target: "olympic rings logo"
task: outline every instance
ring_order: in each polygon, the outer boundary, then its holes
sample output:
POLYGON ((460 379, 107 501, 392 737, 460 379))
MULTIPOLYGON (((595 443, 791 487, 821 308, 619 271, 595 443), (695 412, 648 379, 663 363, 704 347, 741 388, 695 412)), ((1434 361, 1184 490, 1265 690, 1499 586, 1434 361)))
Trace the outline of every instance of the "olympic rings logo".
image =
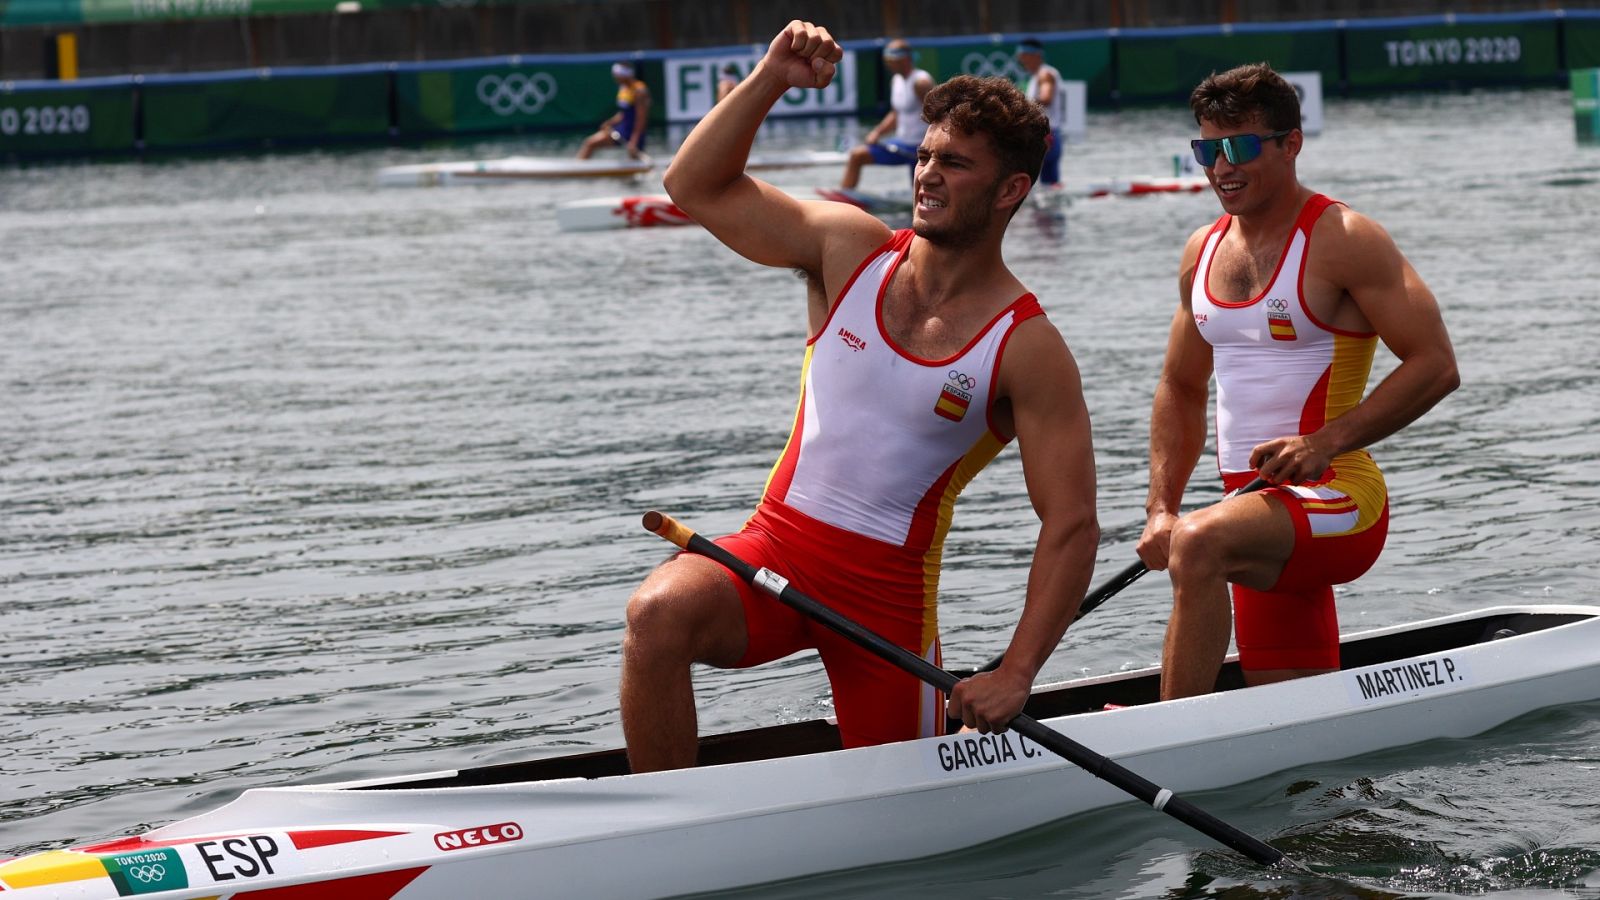
POLYGON ((951 370, 948 376, 950 380, 964 389, 969 391, 975 388, 977 384, 977 380, 956 370, 951 370))
POLYGON ((156 864, 134 866, 123 870, 129 875, 141 882, 148 884, 162 881, 166 875, 164 865, 156 864))
POLYGON ((1281 312, 1286 311, 1288 305, 1286 299, 1276 298, 1266 300, 1266 304, 1270 309, 1281 312))
POLYGON ((476 92, 477 98, 499 116, 507 116, 520 111, 525 114, 537 114, 556 96, 558 88, 556 78, 545 72, 539 72, 529 75, 515 72, 505 76, 486 75, 477 83, 476 92))
POLYGON ((964 73, 977 76, 998 76, 1005 77, 1013 81, 1025 81, 1028 77, 1026 72, 1011 54, 1001 51, 996 51, 989 53, 971 52, 962 59, 961 68, 964 73))

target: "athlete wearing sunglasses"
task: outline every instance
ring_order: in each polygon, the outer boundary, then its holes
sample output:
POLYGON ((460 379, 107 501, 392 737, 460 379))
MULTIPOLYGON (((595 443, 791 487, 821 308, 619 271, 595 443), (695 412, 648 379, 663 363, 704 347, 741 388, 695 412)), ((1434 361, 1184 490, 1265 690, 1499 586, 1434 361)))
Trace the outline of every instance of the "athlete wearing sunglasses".
POLYGON ((1331 586, 1358 578, 1383 548, 1389 517, 1386 483, 1366 447, 1411 423, 1457 386, 1459 379, 1449 337, 1433 295, 1384 229, 1369 218, 1300 184, 1295 165, 1305 142, 1294 87, 1263 63, 1209 76, 1190 96, 1201 137, 1191 143, 1225 214, 1190 235, 1180 262, 1180 297, 1152 410, 1148 519, 1137 550, 1150 569, 1168 569, 1175 597, 1163 655, 1162 697, 1168 699, 1211 691, 1233 630, 1247 683, 1256 685, 1339 668, 1338 626, 1331 586), (1206 399, 1212 375, 1216 378, 1217 464, 1229 492, 1260 476, 1272 485, 1180 516, 1180 502, 1206 440, 1206 399), (1379 342, 1399 357, 1399 365, 1368 394, 1365 383, 1379 342))
POLYGON ((1280 140, 1292 133, 1293 129, 1283 129, 1264 135, 1246 133, 1215 139, 1191 139, 1191 148, 1198 163, 1205 168, 1212 168, 1221 153, 1233 165, 1242 165, 1256 159, 1262 151, 1264 140, 1280 140))

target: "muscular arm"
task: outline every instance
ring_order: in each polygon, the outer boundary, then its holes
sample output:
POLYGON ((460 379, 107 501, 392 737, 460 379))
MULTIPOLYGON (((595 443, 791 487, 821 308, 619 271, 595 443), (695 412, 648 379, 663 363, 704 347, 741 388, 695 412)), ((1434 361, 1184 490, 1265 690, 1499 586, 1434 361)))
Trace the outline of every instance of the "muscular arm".
POLYGON ((1208 388, 1213 366, 1211 348, 1199 332, 1193 317, 1190 297, 1196 265, 1210 225, 1195 231, 1186 245, 1179 268, 1180 304, 1171 323, 1166 354, 1152 405, 1150 432, 1149 489, 1146 506, 1147 525, 1137 547, 1138 556, 1153 570, 1166 568, 1171 528, 1179 514, 1185 488, 1205 443, 1208 388))
POLYGON ((1340 214, 1318 224, 1313 233, 1318 264, 1308 276, 1324 278, 1347 294, 1364 320, 1401 362, 1363 401, 1310 435, 1268 441, 1252 450, 1252 463, 1271 481, 1295 481, 1318 477, 1338 454, 1369 446, 1415 421, 1459 385, 1459 374, 1450 339, 1434 296, 1382 227, 1365 217, 1341 208, 1340 214))
POLYGON ((1001 376, 1001 390, 1010 401, 1029 497, 1041 523, 1029 576, 1023 610, 999 670, 965 680, 952 691, 949 713, 983 732, 998 730, 1023 708, 1037 674, 1073 620, 1092 575, 1099 534, 1095 505, 1095 472, 1089 416, 1082 395, 1079 371, 1059 332, 1042 316, 1022 324, 1008 346, 1001 376))
POLYGON ((770 109, 790 86, 819 87, 831 82, 841 52, 825 30, 794 21, 780 33, 753 72, 723 102, 716 105, 684 141, 665 174, 665 187, 677 205, 737 253, 763 265, 790 267, 821 275, 830 288, 841 284, 865 255, 888 240, 891 232, 878 218, 845 203, 803 202, 743 171, 757 131, 770 109))
MULTIPOLYGON (((1036 103, 1040 106, 1048 109, 1053 100, 1058 88, 1055 77, 1050 71, 1040 72, 1039 81, 1039 88, 1036 103)), ((1051 123, 1052 127, 1059 128, 1062 123, 1051 123)))

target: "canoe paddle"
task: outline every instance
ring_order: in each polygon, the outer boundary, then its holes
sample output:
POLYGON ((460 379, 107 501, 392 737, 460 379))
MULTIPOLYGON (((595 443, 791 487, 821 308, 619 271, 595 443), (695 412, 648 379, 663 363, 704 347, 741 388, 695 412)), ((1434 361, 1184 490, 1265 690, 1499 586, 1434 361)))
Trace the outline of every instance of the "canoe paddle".
MULTIPOLYGON (((1130 585, 1148 572, 1148 568, 1142 560, 1136 560, 1085 596, 1074 619, 1075 622, 1130 585)), ((1230 495, 1235 496, 1256 491, 1272 484, 1259 476, 1230 495)), ((991 659, 974 673, 992 672, 999 668, 1005 657, 1003 652, 991 659)))
MULTIPOLYGON (((643 527, 687 551, 707 557, 731 570, 742 580, 948 695, 960 678, 897 645, 792 587, 784 577, 766 568, 757 569, 724 548, 703 537, 664 514, 654 511, 643 514, 643 527)), ((1090 774, 1105 781, 1259 863, 1272 866, 1285 858, 1283 852, 1215 817, 1182 798, 1022 713, 1006 724, 1030 740, 1054 752, 1090 774)))

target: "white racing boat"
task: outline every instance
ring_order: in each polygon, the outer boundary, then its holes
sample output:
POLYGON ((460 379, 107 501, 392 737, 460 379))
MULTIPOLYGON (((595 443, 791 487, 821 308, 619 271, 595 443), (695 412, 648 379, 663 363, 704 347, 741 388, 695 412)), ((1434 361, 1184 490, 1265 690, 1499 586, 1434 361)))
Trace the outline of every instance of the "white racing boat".
MULTIPOLYGON (((626 178, 645 174, 659 167, 663 169, 671 160, 657 161, 647 157, 638 160, 625 157, 591 158, 513 156, 505 158, 404 165, 381 168, 378 173, 378 185, 389 187, 423 187, 490 183, 507 181, 582 178, 626 178)), ((800 150, 751 155, 746 168, 751 171, 821 166, 844 166, 848 154, 832 151, 809 151, 800 150)))
MULTIPOLYGON (((7 898, 111 898, 135 894, 175 898, 432 898, 541 896, 654 897, 719 889, 938 854, 1000 838, 1056 819, 1128 800, 1127 796, 1017 734, 962 734, 842 751, 832 722, 819 720, 703 738, 699 768, 629 776, 620 750, 396 778, 251 790, 217 810, 116 841, 41 853, 0 863, 0 884, 7 898)), ((1218 694, 1156 703, 1157 668, 1036 688, 1028 713, 1143 776, 1183 791, 1219 788, 1289 768, 1437 738, 1473 735, 1534 709, 1600 698, 1600 606, 1505 606, 1345 636, 1341 672, 1256 688, 1242 689, 1236 661, 1225 664, 1218 694)))
POLYGON ((479 184, 513 180, 537 180, 579 178, 623 178, 641 175, 650 171, 655 166, 651 160, 623 157, 596 159, 512 156, 500 159, 402 165, 381 168, 378 173, 379 186, 400 187, 425 187, 475 183, 479 184))

